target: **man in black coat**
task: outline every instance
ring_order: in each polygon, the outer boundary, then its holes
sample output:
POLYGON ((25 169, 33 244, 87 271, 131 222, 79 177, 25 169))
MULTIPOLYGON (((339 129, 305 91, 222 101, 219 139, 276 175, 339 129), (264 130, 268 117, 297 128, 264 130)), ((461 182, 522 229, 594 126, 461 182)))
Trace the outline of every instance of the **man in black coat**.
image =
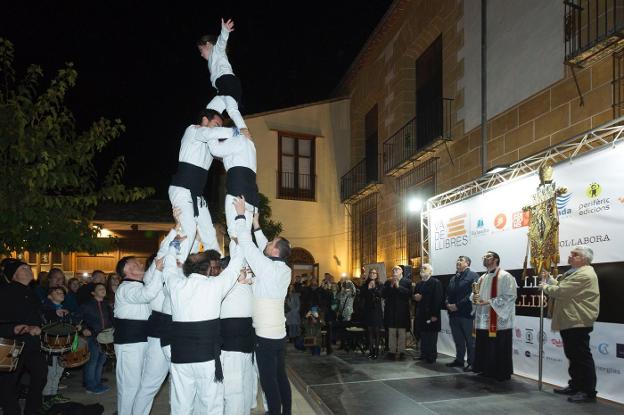
POLYGON ((407 276, 403 276, 403 269, 399 266, 395 266, 392 271, 392 277, 385 282, 382 295, 385 299, 384 322, 388 330, 389 357, 393 357, 396 359, 403 359, 406 346, 406 333, 410 323, 409 307, 409 303, 411 291, 411 279, 407 276))
POLYGON ((415 320, 415 324, 420 332, 421 358, 428 363, 434 363, 437 358, 437 340, 441 327, 440 312, 443 302, 443 295, 442 286, 439 280, 432 278, 433 270, 431 264, 423 264, 420 271, 421 281, 416 285, 414 299, 417 303, 415 320))
POLYGON ((19 359, 17 369, 12 372, 0 373, 0 405, 3 409, 3 415, 16 415, 21 414, 18 402, 18 380, 24 372, 28 372, 30 376, 30 383, 24 411, 26 415, 40 413, 42 404, 42 392, 47 380, 47 363, 45 357, 40 348, 40 338, 42 321, 41 310, 41 305, 35 293, 29 286, 34 277, 31 269, 25 262, 15 260, 4 263, 4 274, 11 282, 0 291, 0 337, 16 340, 25 344, 19 359))
POLYGON ((464 367, 464 357, 467 351, 467 365, 464 369, 465 372, 471 371, 474 358, 474 350, 475 340, 472 334, 474 317, 472 314, 472 304, 470 300, 470 295, 472 292, 472 284, 476 282, 479 278, 478 274, 470 269, 471 259, 466 256, 459 256, 456 262, 456 275, 451 278, 448 285, 446 293, 446 307, 448 311, 450 326, 456 350, 456 356, 454 361, 446 365, 450 367, 464 367))

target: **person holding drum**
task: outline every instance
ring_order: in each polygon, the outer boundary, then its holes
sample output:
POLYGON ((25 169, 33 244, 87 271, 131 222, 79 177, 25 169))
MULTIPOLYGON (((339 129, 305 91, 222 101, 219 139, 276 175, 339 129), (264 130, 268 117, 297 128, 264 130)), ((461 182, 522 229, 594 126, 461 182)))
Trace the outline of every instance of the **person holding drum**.
POLYGON ((113 323, 113 314, 112 309, 105 299, 107 294, 106 286, 102 283, 97 283, 93 285, 92 298, 81 306, 81 311, 84 323, 86 329, 84 333, 87 337, 87 341, 90 354, 90 358, 83 370, 83 378, 87 393, 91 393, 98 394, 106 392, 111 389, 102 384, 102 374, 106 359, 106 355, 102 350, 100 346, 100 340, 104 337, 103 333, 112 331, 113 323))
POLYGON ((18 380, 24 372, 28 372, 31 376, 24 414, 32 414, 40 412, 42 404, 42 391, 46 382, 47 372, 47 365, 44 355, 41 351, 39 338, 42 323, 40 302, 29 286, 34 277, 31 268, 24 262, 17 260, 4 262, 4 274, 11 282, 0 291, 0 336, 3 341, 12 341, 23 344, 23 348, 17 366, 13 371, 6 373, 0 373, 0 405, 3 409, 3 415, 15 415, 22 414, 18 402, 18 380))

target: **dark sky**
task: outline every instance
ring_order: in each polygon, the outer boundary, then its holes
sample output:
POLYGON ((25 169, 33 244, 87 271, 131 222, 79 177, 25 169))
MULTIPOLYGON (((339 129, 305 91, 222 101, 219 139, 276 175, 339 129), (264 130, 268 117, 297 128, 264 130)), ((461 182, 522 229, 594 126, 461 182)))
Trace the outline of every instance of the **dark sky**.
POLYGON ((214 94, 206 63, 198 54, 194 41, 202 34, 220 32, 220 17, 235 19, 235 30, 229 39, 229 55, 233 68, 243 85, 243 115, 327 99, 391 3, 391 0, 255 1, 150 2, 144 1, 19 1, 3 2, 0 18, 0 35, 12 41, 16 49, 16 65, 19 70, 32 62, 43 66, 47 81, 66 62, 73 62, 79 74, 78 84, 69 96, 68 102, 80 125, 85 127, 100 116, 122 119, 127 128, 123 136, 110 145, 99 158, 101 167, 105 167, 113 155, 124 154, 128 165, 124 182, 133 185, 155 186, 158 198, 166 198, 166 189, 176 166, 180 139, 183 132, 214 94))

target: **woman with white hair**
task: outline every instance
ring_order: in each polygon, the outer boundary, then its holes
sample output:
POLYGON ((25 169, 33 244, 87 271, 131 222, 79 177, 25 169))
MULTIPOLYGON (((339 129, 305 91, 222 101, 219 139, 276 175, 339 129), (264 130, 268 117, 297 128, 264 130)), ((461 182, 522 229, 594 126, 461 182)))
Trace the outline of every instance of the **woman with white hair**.
POLYGON ((421 359, 429 363, 434 363, 437 358, 437 341, 438 333, 441 329, 440 311, 443 304, 443 293, 442 286, 438 279, 432 278, 433 267, 427 263, 422 266, 420 271, 421 281, 416 285, 414 299, 417 303, 415 320, 415 325, 418 329, 420 333, 420 339, 421 359))

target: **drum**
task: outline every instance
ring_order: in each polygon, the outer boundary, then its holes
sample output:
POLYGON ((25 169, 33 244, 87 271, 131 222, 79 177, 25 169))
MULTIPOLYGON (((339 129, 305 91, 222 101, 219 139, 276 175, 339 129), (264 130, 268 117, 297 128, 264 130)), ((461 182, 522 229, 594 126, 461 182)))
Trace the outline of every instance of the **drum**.
POLYGON ((63 354, 60 358, 60 365, 65 368, 73 368, 81 366, 88 362, 90 358, 90 354, 88 348, 88 342, 81 337, 78 340, 78 346, 76 351, 63 354))
POLYGON ((102 351, 108 358, 115 358, 114 343, 114 328, 103 329, 97 336, 96 339, 99 344, 102 351))
POLYGON ((21 353, 25 343, 10 339, 0 338, 0 372, 9 372, 13 371, 17 368, 19 357, 21 353))
POLYGON ((52 323, 42 327, 41 342, 41 349, 49 353, 59 354, 64 353, 70 350, 75 335, 77 331, 76 327, 68 323, 56 322, 57 323, 52 323))

